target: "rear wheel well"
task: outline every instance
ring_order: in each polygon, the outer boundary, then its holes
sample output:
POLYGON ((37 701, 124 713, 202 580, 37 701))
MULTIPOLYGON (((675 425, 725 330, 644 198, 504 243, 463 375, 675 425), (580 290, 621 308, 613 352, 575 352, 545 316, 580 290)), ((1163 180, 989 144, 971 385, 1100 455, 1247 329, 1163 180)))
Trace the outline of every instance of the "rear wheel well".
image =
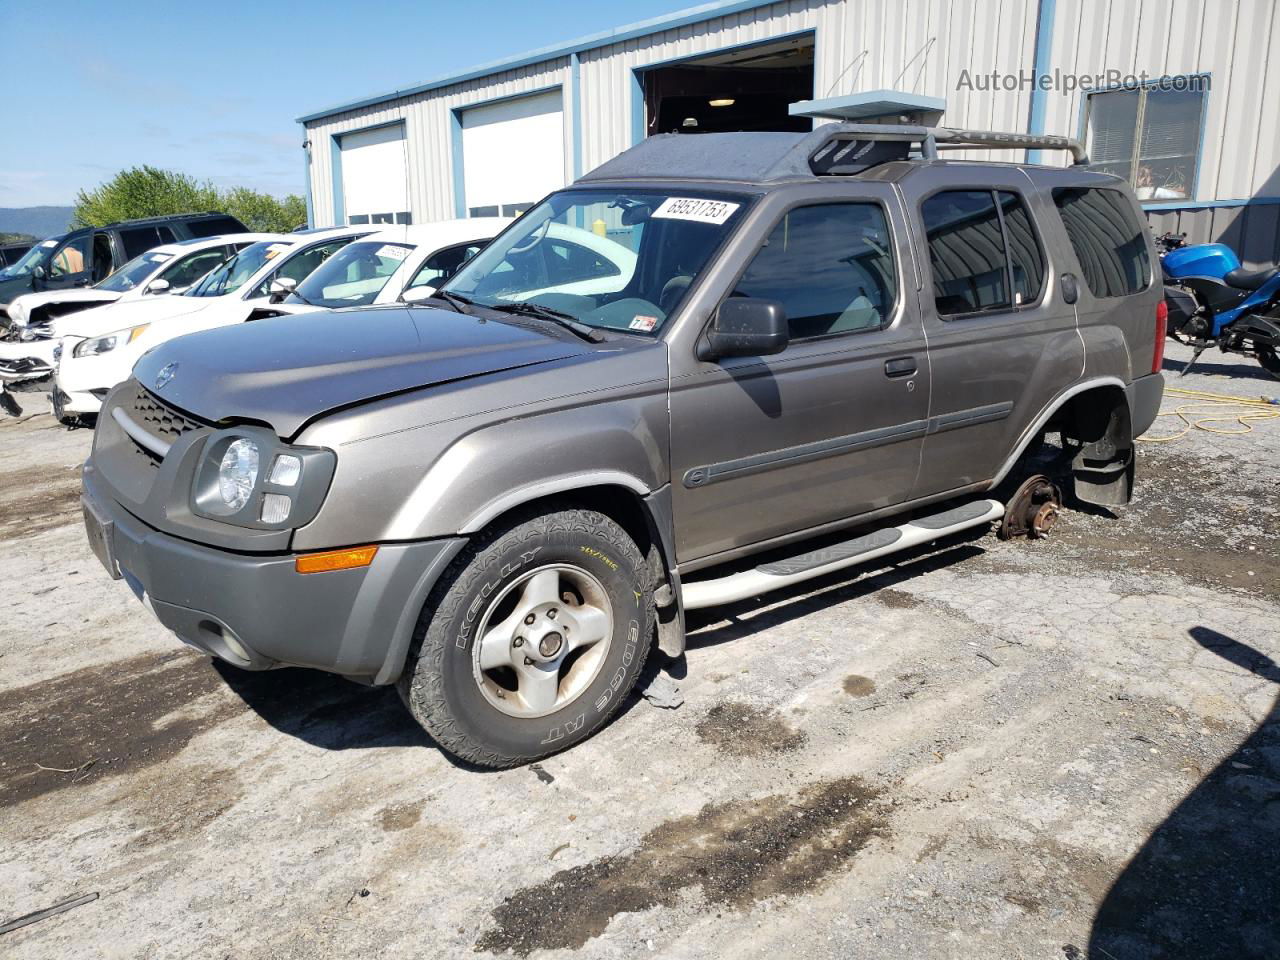
MULTIPOLYGON (((1118 419, 1125 428, 1129 426, 1129 414, 1127 397, 1122 387, 1107 385, 1085 391, 1070 398, 1054 412, 1045 428, 1047 432, 1061 431, 1064 439, 1080 444, 1092 444, 1103 438, 1118 419)), ((1128 443, 1133 442, 1130 435, 1123 439, 1128 443)))
POLYGON ((1134 442, 1128 399, 1124 390, 1117 386, 1107 384, 1073 396, 1055 412, 1046 426, 1046 431, 1060 431, 1066 449, 1075 448, 1071 466, 1076 497, 1085 502, 1107 507, 1125 505, 1131 500, 1134 474, 1134 442))

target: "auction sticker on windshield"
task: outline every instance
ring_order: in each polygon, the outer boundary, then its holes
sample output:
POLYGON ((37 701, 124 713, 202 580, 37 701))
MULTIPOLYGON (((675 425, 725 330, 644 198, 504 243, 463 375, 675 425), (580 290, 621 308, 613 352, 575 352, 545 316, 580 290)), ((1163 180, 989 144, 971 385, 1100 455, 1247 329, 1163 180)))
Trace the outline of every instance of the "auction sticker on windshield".
POLYGON ((680 197, 671 197, 664 201, 652 215, 653 218, 679 219, 719 225, 725 223, 740 206, 736 203, 716 200, 680 197))
POLYGON ((388 244, 380 247, 375 253, 377 257, 398 260, 404 260, 407 256, 409 252, 408 248, 401 246, 392 244, 388 244))

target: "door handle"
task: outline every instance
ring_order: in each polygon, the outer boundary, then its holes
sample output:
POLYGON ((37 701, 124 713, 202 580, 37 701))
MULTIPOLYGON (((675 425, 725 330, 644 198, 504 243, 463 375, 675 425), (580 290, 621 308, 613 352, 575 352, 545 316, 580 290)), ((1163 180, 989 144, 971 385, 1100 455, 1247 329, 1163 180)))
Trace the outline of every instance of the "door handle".
POLYGON ((886 376, 892 378, 908 376, 916 373, 917 369, 916 361, 914 357, 904 357, 887 360, 884 366, 886 376))
POLYGON ((1078 287, 1077 280, 1074 274, 1070 273, 1063 273, 1060 280, 1062 296, 1065 303, 1070 304, 1075 304, 1078 299, 1078 287))

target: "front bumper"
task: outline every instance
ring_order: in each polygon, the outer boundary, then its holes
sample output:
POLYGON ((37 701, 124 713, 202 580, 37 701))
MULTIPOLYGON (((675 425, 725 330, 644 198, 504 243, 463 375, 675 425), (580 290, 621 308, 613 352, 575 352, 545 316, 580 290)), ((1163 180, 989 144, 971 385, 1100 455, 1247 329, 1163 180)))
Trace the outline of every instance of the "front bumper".
POLYGON ((82 493, 88 537, 114 577, 122 577, 159 620, 187 644, 243 668, 257 670, 289 665, 315 668, 381 684, 393 682, 401 672, 422 604, 442 571, 466 541, 458 538, 381 545, 370 567, 305 575, 295 572, 295 555, 248 555, 205 546, 164 534, 138 520, 109 496, 90 461, 85 467, 82 493))

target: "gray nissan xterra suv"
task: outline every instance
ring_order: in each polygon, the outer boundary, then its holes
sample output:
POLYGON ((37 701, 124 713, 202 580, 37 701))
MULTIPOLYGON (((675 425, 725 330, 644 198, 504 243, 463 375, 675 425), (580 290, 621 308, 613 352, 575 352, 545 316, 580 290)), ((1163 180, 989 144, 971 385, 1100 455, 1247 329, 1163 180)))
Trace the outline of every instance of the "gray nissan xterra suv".
POLYGON ((84 518, 94 552, 185 643, 248 670, 300 664, 399 689, 414 716, 447 751, 485 766, 517 765, 579 742, 601 727, 625 699, 656 639, 669 654, 682 652, 684 611, 739 600, 1004 517, 1009 529, 1043 529, 1052 519, 1052 485, 1023 490, 1007 507, 985 494, 1016 480, 1047 431, 1060 432, 1079 499, 1114 506, 1130 499, 1135 437, 1149 426, 1161 401, 1162 296, 1151 241, 1132 193, 1120 179, 1088 171, 1075 141, 931 128, 830 124, 808 133, 654 136, 544 200, 470 261, 426 303, 282 317, 180 338, 151 351, 106 401, 83 477, 84 518), (1070 149, 1071 168, 938 159, 939 147, 1070 149))

